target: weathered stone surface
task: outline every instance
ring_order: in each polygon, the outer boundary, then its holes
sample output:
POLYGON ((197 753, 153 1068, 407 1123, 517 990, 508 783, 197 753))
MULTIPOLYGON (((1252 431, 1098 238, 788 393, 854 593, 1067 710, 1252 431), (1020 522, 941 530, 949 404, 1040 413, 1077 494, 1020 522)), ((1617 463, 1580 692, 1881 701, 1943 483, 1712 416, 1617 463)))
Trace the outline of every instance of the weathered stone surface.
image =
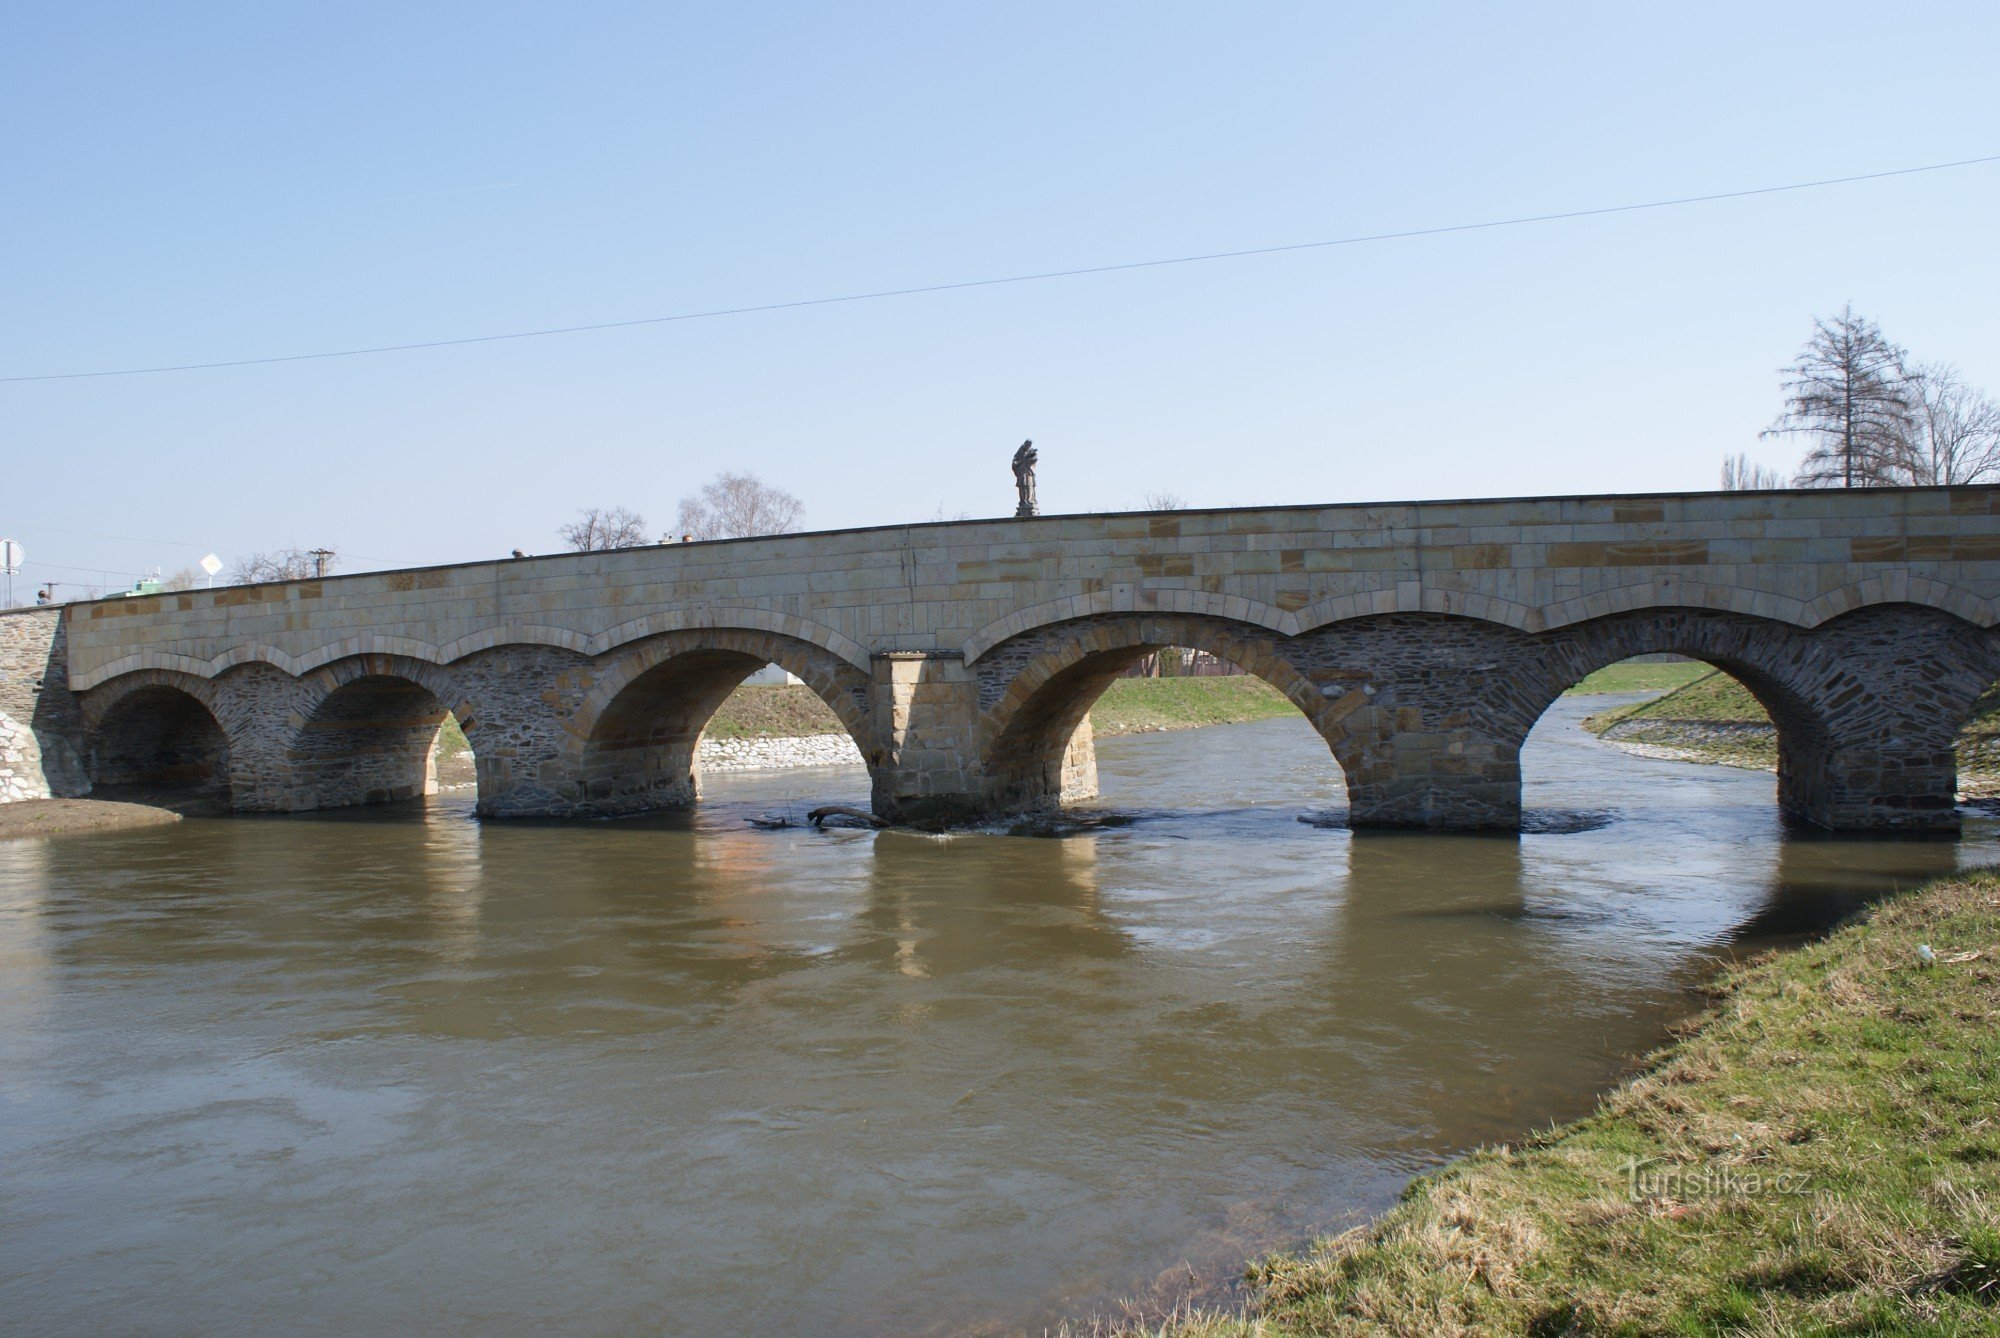
POLYGON ((0 803, 26 799, 79 796, 89 792, 91 784, 81 757, 83 729, 80 705, 68 689, 67 632, 59 609, 39 608, 0 612, 0 803))
POLYGON ((1531 499, 1058 517, 913 526, 583 554, 105 601, 0 621, 0 650, 42 678, 67 661, 67 691, 18 702, 0 677, 0 710, 31 723, 46 774, 52 737, 106 778, 226 781, 238 808, 294 811, 425 793, 429 742, 449 709, 474 747, 481 812, 491 816, 595 816, 687 803, 698 793, 698 741, 714 706, 757 664, 780 662, 831 703, 868 766, 878 812, 934 822, 1061 802, 1095 792, 1088 705, 1123 668, 1165 644, 1204 648, 1272 682, 1303 710, 1346 771, 1356 824, 1503 828, 1518 822, 1520 742, 1553 695, 1598 665, 1641 652, 1678 651, 1724 666, 1767 702, 1781 731, 1780 804, 1795 817, 1833 827, 1934 828, 1953 824, 1951 738, 1977 692, 1993 680, 2000 602, 2000 489, 1966 488, 1531 499))

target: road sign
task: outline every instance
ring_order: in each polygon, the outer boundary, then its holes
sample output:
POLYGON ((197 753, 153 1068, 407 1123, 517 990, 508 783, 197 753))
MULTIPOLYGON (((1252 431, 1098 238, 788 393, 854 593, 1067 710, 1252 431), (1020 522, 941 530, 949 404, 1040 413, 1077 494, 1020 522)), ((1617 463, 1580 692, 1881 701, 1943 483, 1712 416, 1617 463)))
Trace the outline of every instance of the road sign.
POLYGON ((223 564, 215 554, 211 553, 200 559, 199 565, 206 574, 212 577, 221 571, 223 564))
POLYGON ((10 576, 18 573, 24 561, 24 552, 21 544, 17 541, 9 539, 0 540, 0 571, 10 576))

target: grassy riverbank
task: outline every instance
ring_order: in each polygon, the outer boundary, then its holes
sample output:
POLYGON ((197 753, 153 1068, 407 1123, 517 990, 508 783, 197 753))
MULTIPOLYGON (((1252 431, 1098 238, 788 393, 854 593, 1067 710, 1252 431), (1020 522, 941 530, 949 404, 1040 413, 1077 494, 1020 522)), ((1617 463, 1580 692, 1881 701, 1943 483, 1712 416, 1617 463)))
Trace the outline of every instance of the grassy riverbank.
POLYGON ((1509 1147, 1477 1152, 1413 1183, 1397 1207, 1371 1225, 1254 1267, 1255 1310, 1248 1318, 1198 1316, 1171 1328, 1176 1335, 1688 1333, 1714 1332, 1951 1334, 2000 1331, 2000 875, 1984 873, 1927 885, 1813 946, 1767 957, 1724 978, 1714 1010, 1585 1119, 1509 1147), (1937 965, 1919 963, 1918 944, 1934 947, 1937 965))
POLYGON ((768 738, 792 738, 841 733, 845 731, 834 711, 812 690, 803 684, 738 686, 707 725, 706 737, 713 739, 768 738))
POLYGON ((1638 745, 1684 759, 1754 769, 1776 769, 1776 730, 1761 704, 1735 678, 1706 666, 1696 666, 1701 671, 1692 681, 1652 700, 1616 708, 1586 718, 1584 727, 1613 743, 1638 745))
POLYGON ((1132 678, 1116 680, 1092 707, 1090 717, 1095 733, 1105 735, 1179 729, 1249 721, 1297 714, 1297 709, 1281 692, 1250 674, 1212 677, 1162 678, 1132 678))
POLYGON ((1646 691, 1665 692, 1681 688, 1713 672, 1709 665, 1696 661, 1681 660, 1668 662, 1620 662, 1597 670, 1568 690, 1564 695, 1596 695, 1646 691))
MULTIPOLYGON (((1610 742, 1640 747, 1687 760, 1767 770, 1777 767, 1776 730, 1762 705, 1734 677, 1697 664, 1698 675, 1689 683, 1652 700, 1617 708, 1586 718, 1585 727, 1610 742)), ((1962 790, 1973 795, 2000 794, 2000 694, 1998 690, 1980 701, 1959 737, 1957 746, 1962 790)), ((1636 668, 1682 666, 1630 666, 1636 668)))

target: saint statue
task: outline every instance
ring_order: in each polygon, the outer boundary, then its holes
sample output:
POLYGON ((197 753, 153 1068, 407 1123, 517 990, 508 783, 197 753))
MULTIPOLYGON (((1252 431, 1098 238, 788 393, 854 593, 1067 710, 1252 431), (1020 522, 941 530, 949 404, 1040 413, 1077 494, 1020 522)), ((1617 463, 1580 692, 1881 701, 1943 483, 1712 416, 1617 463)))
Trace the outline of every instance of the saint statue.
POLYGON ((1036 495, 1035 466, 1038 456, 1031 439, 1023 442, 1013 456, 1012 467, 1019 497, 1016 518, 1030 518, 1039 515, 1039 510, 1036 495))

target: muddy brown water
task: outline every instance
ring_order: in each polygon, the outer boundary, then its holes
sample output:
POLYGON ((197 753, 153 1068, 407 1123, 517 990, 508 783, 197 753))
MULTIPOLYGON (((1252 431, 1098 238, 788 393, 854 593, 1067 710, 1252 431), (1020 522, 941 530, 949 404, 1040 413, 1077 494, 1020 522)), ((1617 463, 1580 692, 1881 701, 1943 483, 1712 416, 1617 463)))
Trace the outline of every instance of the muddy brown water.
POLYGON ((1023 1330, 1188 1293, 1223 1303, 1242 1260, 1384 1207, 1412 1174, 1461 1149, 1578 1113, 1691 1007, 1719 960, 1806 937, 1890 888, 1995 856, 1995 823, 1975 816, 1961 841, 1800 839, 1780 828, 1769 775, 1630 758, 1579 730, 1597 698, 1559 702, 1525 755, 1534 832, 1514 838, 1355 835, 1336 825, 1342 792, 1327 752, 1299 718, 1100 742, 1104 805, 1133 821, 1067 837, 749 830, 745 816, 865 797, 858 767, 720 778, 694 813, 613 824, 478 824, 467 797, 309 818, 193 818, 168 828, 0 844, 0 1315, 19 1332, 487 1332, 868 1334, 1023 1330))

